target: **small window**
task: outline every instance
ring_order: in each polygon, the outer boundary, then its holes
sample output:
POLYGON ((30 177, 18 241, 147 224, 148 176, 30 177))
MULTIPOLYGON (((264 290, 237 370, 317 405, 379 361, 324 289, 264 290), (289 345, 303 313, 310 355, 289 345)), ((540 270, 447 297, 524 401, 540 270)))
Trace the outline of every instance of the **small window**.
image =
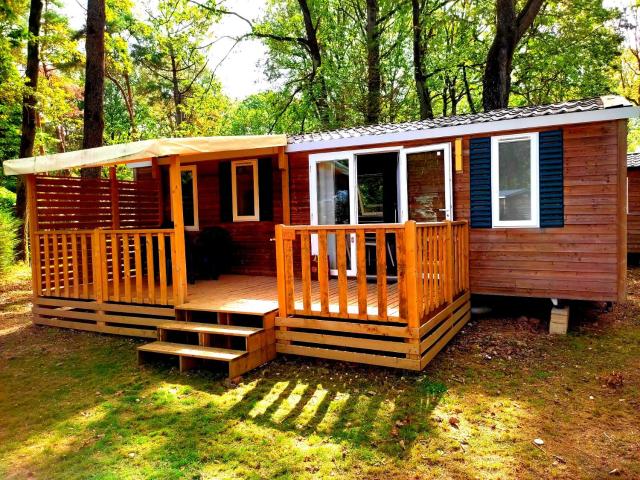
POLYGON ((197 171, 195 165, 181 166, 182 193, 183 219, 185 230, 195 231, 199 230, 197 191, 197 171))
POLYGON ((491 151, 492 155, 491 170, 492 205, 493 227, 537 227, 539 223, 539 188, 538 159, 538 134, 530 134, 493 137, 491 151))
POLYGON ((257 160, 232 161, 232 198, 233 222, 250 221, 259 221, 259 198, 258 175, 258 167, 257 160))

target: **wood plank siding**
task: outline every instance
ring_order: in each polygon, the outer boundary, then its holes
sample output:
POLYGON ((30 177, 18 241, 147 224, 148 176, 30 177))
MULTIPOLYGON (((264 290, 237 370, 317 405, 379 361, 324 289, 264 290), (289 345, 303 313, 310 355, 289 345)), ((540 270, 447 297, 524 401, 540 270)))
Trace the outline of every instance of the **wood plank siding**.
MULTIPOLYGON (((221 194, 231 195, 231 185, 226 193, 221 193, 219 176, 220 164, 229 160, 200 161, 195 163, 197 171, 198 213, 200 230, 215 226, 223 228, 229 232, 233 245, 232 269, 230 273, 248 275, 275 275, 276 270, 275 259, 275 245, 272 240, 275 234, 275 225, 283 222, 282 203, 281 173, 278 168, 277 156, 271 158, 272 182, 272 219, 267 221, 246 221, 242 222, 222 221, 221 194)), ((164 216, 165 222, 170 220, 171 213, 168 198, 168 192, 164 191, 165 207, 164 216)), ((137 169, 136 178, 148 178, 151 173, 151 166, 137 169)), ((168 173, 166 167, 161 167, 161 174, 165 184, 168 173)), ((187 161, 183 161, 182 166, 191 165, 187 161)), ((227 204, 231 205, 230 197, 227 204)))
POLYGON ((628 253, 640 253, 640 168, 629 168, 627 173, 628 183, 628 212, 627 223, 628 253))
MULTIPOLYGON (((564 226, 557 228, 470 228, 470 280, 472 293, 609 301, 620 301, 625 297, 626 246, 626 119, 603 122, 563 126, 564 152, 564 226)), ((309 152, 289 153, 290 172, 291 224, 309 224, 309 152)), ((454 220, 469 219, 469 144, 471 136, 463 137, 463 169, 453 172, 454 195, 454 220)), ((409 147, 448 142, 454 144, 455 138, 438 138, 430 140, 408 142, 401 145, 409 147)), ((366 148, 388 147, 396 144, 370 144, 366 148)), ((555 127, 536 131, 559 129, 555 127)))

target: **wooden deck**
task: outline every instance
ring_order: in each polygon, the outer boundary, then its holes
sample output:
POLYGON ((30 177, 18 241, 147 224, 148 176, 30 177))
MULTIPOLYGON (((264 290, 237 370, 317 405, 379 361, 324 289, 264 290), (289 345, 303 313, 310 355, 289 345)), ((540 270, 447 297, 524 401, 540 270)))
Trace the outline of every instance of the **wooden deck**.
MULTIPOLYGON (((263 315, 278 309, 278 289, 276 277, 262 276, 232 275, 223 275, 217 280, 198 281, 193 285, 189 285, 187 301, 175 307, 180 310, 194 310, 257 315, 263 315)), ((350 315, 358 315, 358 299, 357 282, 355 278, 349 278, 347 282, 348 292, 347 299, 348 311, 350 315)), ((329 316, 339 316, 339 304, 338 281, 336 277, 329 280, 329 316)), ((367 283, 367 309, 369 317, 378 317, 377 286, 375 282, 367 283)), ((388 300, 387 313, 389 317, 398 316, 399 306, 397 283, 388 284, 388 300)), ((311 281, 311 300, 312 310, 320 312, 320 287, 318 281, 311 281)), ((296 310, 303 311, 303 293, 301 280, 297 279, 294 285, 294 302, 296 310)))

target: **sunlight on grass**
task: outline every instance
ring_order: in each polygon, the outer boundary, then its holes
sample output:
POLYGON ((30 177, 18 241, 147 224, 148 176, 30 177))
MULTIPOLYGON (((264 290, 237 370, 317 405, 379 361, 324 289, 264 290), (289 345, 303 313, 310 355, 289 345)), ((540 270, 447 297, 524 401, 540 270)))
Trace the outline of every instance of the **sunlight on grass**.
POLYGON ((298 383, 295 386, 289 396, 284 400, 273 414, 271 418, 274 423, 281 423, 286 417, 292 413, 302 398, 309 385, 298 383))
POLYGON ((260 415, 264 415, 268 409, 272 406, 289 385, 289 382, 276 382, 273 386, 267 395, 258 402, 256 404, 249 412, 249 417, 254 418, 260 415))
POLYGON ((303 407, 295 422, 296 428, 301 429, 308 425, 313 420, 317 413, 320 406, 325 400, 328 394, 328 390, 323 389, 321 385, 317 385, 316 389, 303 407))

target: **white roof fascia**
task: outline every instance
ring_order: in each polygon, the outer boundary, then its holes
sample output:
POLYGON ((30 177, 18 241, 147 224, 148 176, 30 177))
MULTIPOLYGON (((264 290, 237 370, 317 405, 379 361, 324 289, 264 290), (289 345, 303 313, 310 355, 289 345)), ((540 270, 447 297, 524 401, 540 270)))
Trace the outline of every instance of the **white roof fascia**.
POLYGON ((354 137, 311 141, 286 145, 286 153, 357 147, 368 145, 391 143, 399 143, 438 138, 463 136, 506 131, 532 129, 544 127, 623 119, 640 117, 640 107, 633 106, 608 109, 539 116, 524 118, 475 123, 463 125, 416 130, 376 135, 366 135, 354 137))

